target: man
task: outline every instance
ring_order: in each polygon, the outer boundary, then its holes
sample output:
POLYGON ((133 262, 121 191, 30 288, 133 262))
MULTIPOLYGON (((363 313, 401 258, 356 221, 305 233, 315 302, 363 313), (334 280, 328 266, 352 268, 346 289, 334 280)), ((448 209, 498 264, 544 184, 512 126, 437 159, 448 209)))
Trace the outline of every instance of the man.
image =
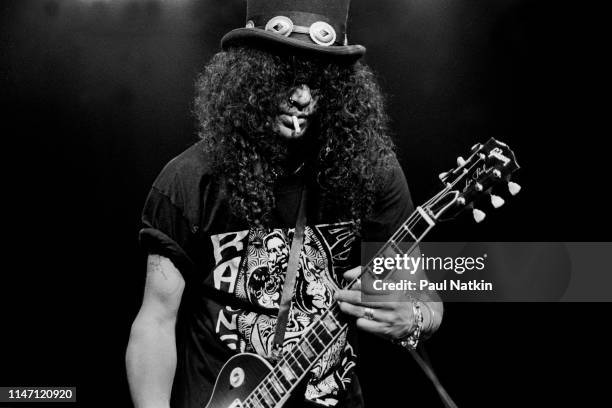
MULTIPOLYGON (((359 240, 386 241, 407 218, 413 209, 406 181, 393 152, 381 93, 370 69, 357 60, 366 52, 363 46, 346 44, 346 28, 349 0, 249 0, 246 27, 232 31, 222 39, 222 51, 214 56, 198 79, 195 109, 200 125, 201 140, 169 163, 157 178, 144 206, 141 242, 149 254, 144 299, 133 325, 127 353, 128 378, 136 407, 179 407, 203 407, 210 397, 215 378, 224 362, 236 352, 252 352, 270 358, 294 229, 304 193, 307 224, 282 348, 289 351, 336 297, 344 314, 359 328, 395 341, 413 339, 418 328, 425 336, 436 330, 442 317, 441 303, 429 303, 415 310, 414 302, 361 303, 359 287, 341 291, 347 282, 359 276, 359 240)), ((289 403, 299 406, 363 406, 358 379, 355 374, 356 354, 353 329, 339 338, 308 375, 289 403)))

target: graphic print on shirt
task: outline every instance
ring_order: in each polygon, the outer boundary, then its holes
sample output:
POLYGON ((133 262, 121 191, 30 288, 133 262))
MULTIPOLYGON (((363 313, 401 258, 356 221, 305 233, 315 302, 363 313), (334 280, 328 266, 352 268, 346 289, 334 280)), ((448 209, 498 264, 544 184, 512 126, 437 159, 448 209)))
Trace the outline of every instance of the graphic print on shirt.
MULTIPOLYGON (((229 349, 241 352, 253 352, 267 358, 271 353, 276 322, 294 229, 252 229, 242 231, 219 234, 211 237, 215 260, 213 276, 215 287, 249 302, 271 310, 271 316, 238 310, 227 307, 219 309, 216 322, 216 333, 229 349)), ((283 347, 286 352, 293 347, 318 316, 332 304, 334 291, 343 285, 342 274, 351 267, 349 257, 355 238, 349 223, 309 226, 305 227, 303 248, 300 254, 295 291, 290 310, 283 347)), ((305 394, 308 400, 324 406, 335 406, 339 400, 335 397, 350 384, 356 357, 352 347, 347 341, 345 332, 327 351, 310 372, 305 394)))

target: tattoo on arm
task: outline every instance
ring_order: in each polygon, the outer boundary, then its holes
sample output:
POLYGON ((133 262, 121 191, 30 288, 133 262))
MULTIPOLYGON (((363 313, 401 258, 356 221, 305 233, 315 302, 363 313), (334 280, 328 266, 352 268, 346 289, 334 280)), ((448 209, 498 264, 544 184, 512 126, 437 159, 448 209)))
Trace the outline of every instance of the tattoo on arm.
POLYGON ((147 275, 146 284, 152 292, 163 298, 173 298, 178 295, 180 300, 185 283, 179 271, 174 265, 171 260, 159 255, 152 254, 148 256, 147 267, 147 275))
POLYGON ((150 255, 148 261, 150 269, 153 273, 161 273, 165 280, 168 280, 168 276, 166 274, 162 265, 162 260, 160 256, 158 255, 150 255))

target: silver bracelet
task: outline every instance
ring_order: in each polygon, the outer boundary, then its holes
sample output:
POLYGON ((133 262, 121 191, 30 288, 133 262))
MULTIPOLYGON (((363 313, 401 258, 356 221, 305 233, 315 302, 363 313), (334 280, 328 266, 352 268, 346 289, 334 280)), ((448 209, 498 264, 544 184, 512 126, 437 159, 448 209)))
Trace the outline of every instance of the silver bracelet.
POLYGON ((427 309, 429 313, 429 323, 425 329, 424 331, 427 333, 431 333, 432 332, 434 327, 435 327, 435 313, 434 308, 429 305, 429 302, 424 302, 424 304, 427 309))
POLYGON ((396 340, 395 343, 409 350, 415 350, 418 344, 423 327, 423 315, 420 306, 417 301, 412 301, 413 313, 415 319, 415 323, 416 327, 410 334, 403 338, 396 340))

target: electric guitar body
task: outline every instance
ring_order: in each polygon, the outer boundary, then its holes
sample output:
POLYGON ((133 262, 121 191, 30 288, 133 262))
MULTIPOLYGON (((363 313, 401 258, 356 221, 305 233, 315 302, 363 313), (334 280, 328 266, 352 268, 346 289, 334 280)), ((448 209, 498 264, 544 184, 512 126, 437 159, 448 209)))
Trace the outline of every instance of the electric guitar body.
MULTIPOLYGON (((250 353, 242 353, 234 356, 225 363, 217 377, 210 400, 205 408, 247 408, 243 403, 253 391, 265 378, 272 370, 272 366, 263 358, 258 355, 250 353)), ((285 398, 279 406, 284 402, 285 398)))

